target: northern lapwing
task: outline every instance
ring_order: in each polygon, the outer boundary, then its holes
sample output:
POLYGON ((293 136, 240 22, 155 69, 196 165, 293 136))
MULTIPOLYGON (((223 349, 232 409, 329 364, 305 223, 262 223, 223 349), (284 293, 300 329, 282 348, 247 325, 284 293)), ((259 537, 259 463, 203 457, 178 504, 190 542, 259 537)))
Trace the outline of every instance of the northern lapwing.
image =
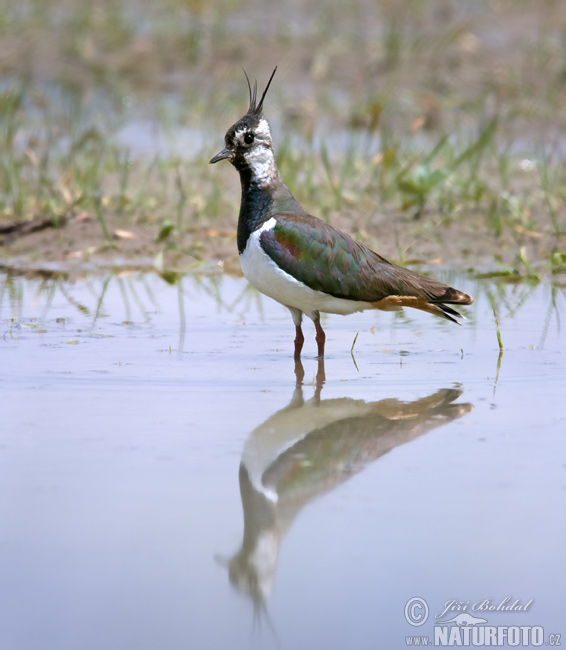
POLYGON ((325 334, 320 323, 320 312, 346 315, 368 309, 390 311, 409 306, 456 322, 463 315, 447 305, 453 304, 468 305, 474 301, 472 297, 435 280, 394 264, 339 230, 306 212, 283 182, 275 161, 270 128, 263 114, 264 100, 277 68, 275 68, 258 103, 256 81, 252 87, 246 73, 249 95, 248 112, 228 130, 225 136, 225 147, 210 160, 210 164, 228 159, 239 172, 241 184, 241 201, 237 232, 237 243, 242 270, 246 278, 256 289, 290 309, 296 329, 294 356, 299 359, 304 341, 301 325, 303 313, 312 319, 315 324, 319 358, 324 356, 325 334))

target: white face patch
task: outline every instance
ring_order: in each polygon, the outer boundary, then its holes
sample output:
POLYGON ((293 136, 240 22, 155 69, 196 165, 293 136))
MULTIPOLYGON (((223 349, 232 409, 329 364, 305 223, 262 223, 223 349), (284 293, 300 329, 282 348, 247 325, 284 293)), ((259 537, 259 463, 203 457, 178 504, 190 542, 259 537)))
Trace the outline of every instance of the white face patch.
POLYGON ((243 155, 253 174, 253 180, 262 186, 270 183, 279 176, 274 157, 272 146, 271 132, 267 120, 261 119, 257 127, 252 130, 246 129, 238 130, 233 139, 243 148, 249 147, 243 155), (251 131, 254 136, 254 141, 251 146, 245 144, 244 136, 251 131))
POLYGON ((262 118, 254 132, 258 138, 263 138, 268 140, 271 145, 271 134, 269 125, 267 121, 262 118))
POLYGON ((253 180, 260 185, 268 185, 279 176, 276 165, 273 152, 271 148, 260 146, 252 149, 244 154, 244 156, 253 174, 253 180))

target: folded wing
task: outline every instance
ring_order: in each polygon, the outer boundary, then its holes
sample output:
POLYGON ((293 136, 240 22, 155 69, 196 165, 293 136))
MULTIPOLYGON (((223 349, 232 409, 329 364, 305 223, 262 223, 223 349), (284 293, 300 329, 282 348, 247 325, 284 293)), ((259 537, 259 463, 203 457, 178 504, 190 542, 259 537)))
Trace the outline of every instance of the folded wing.
POLYGON ((452 316, 461 317, 459 313, 445 304, 470 304, 474 301, 470 296, 435 280, 394 264, 354 240, 349 236, 311 215, 275 214, 276 224, 273 229, 263 231, 260 240, 263 250, 285 271, 312 289, 343 299, 368 302, 378 309, 390 310, 408 306, 437 314, 455 322, 452 316))

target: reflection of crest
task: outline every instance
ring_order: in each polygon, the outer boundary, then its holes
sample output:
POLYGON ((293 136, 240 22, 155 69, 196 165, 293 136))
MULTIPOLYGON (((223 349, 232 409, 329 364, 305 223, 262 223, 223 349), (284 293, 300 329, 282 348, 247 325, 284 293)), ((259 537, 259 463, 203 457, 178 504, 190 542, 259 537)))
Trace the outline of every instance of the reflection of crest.
POLYGON ((310 400, 304 401, 302 382, 304 372, 299 361, 296 368, 297 384, 290 404, 275 413, 249 434, 243 449, 239 478, 244 517, 244 534, 241 548, 228 562, 230 582, 253 600, 256 607, 263 610, 275 578, 280 545, 284 535, 301 509, 316 497, 330 491, 394 448, 462 416, 471 410, 472 404, 454 404, 463 391, 457 388, 439 390, 427 397, 409 403, 393 398, 370 402, 345 397, 325 400, 320 397, 324 379, 324 367, 321 359, 315 393, 310 400))

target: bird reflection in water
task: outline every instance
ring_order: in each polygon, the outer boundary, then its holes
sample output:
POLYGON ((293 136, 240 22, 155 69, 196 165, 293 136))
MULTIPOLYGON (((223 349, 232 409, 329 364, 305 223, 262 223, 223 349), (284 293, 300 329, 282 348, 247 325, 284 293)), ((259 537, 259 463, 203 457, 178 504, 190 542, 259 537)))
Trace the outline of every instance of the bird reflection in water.
POLYGON ((468 413, 473 407, 468 403, 455 403, 463 391, 459 388, 440 389, 429 396, 413 401, 405 402, 392 398, 371 402, 349 398, 320 399, 325 377, 323 359, 319 359, 314 396, 306 402, 303 395, 304 368, 299 360, 295 362, 296 386, 290 404, 277 412, 250 433, 245 444, 240 464, 239 479, 244 518, 244 531, 241 549, 224 563, 228 566, 230 583, 252 599, 256 613, 263 612, 267 615, 265 603, 274 583, 280 546, 285 533, 303 507, 317 497, 330 491, 391 450, 468 413))

